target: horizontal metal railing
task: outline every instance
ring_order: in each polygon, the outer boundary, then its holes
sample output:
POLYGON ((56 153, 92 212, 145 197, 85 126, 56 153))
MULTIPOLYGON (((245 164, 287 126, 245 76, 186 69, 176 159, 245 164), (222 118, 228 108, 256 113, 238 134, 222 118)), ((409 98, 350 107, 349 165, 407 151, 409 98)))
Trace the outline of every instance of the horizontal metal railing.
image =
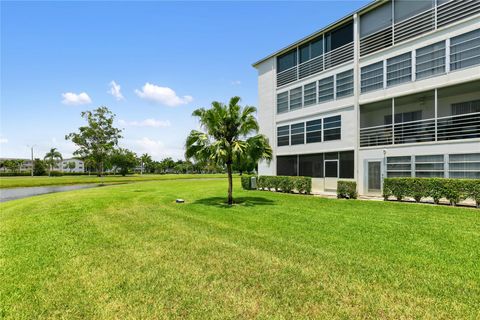
POLYGON ((328 69, 341 64, 345 62, 351 61, 353 60, 354 52, 354 44, 355 43, 351 42, 349 43, 344 45, 340 47, 328 52, 324 54, 324 63, 325 69, 328 69))
POLYGON ((480 13, 480 0, 451 0, 437 6, 417 14, 405 20, 401 21, 360 39, 360 57, 368 54, 407 40, 422 34, 461 20, 472 16, 476 14, 480 13))
POLYGON ((414 143, 435 141, 480 138, 480 112, 466 114, 426 119, 400 123, 360 128, 360 147, 366 147, 396 144, 414 143))
POLYGON ((279 73, 277 73, 277 87, 284 85, 297 80, 298 78, 297 70, 297 66, 293 66, 295 67, 290 68, 279 73))
POLYGON ((323 55, 321 55, 317 57, 303 63, 299 64, 299 78, 301 79, 310 75, 320 72, 324 70, 324 64, 323 59, 324 59, 323 55))
POLYGON ((398 23, 394 27, 394 43, 396 44, 419 35, 435 29, 435 8, 432 8, 398 23))

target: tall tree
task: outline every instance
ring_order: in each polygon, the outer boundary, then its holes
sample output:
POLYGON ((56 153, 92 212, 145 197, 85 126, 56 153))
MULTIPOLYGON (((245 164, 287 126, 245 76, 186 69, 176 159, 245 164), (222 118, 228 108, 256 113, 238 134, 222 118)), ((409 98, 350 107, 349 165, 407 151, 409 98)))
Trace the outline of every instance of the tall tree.
POLYGON ((127 149, 120 148, 113 151, 110 160, 111 163, 115 169, 119 169, 119 173, 124 176, 131 170, 135 169, 138 163, 137 155, 133 152, 127 149))
POLYGON ((151 156, 146 153, 144 154, 142 154, 140 158, 141 166, 141 173, 142 175, 145 169, 149 169, 151 165, 152 161, 152 160, 151 156))
POLYGON ((51 148, 49 152, 47 152, 44 158, 45 163, 48 165, 49 169, 49 177, 51 172, 58 163, 63 160, 61 153, 56 149, 58 148, 51 148))
POLYGON ((219 165, 225 165, 227 169, 228 181, 228 196, 227 200, 229 205, 233 204, 232 164, 236 161, 243 159, 250 156, 258 160, 264 159, 268 161, 272 159, 272 150, 266 137, 262 134, 258 134, 259 126, 254 114, 256 113, 256 108, 252 106, 240 107, 240 97, 232 97, 227 105, 216 101, 212 102, 210 109, 201 108, 194 111, 192 115, 198 117, 203 131, 192 130, 186 140, 186 159, 192 158, 196 160, 208 160, 219 165))
POLYGON ((103 106, 91 111, 85 111, 80 114, 87 121, 87 125, 80 127, 78 132, 68 134, 65 138, 75 143, 80 148, 74 152, 74 155, 84 158, 92 159, 97 167, 97 172, 99 176, 102 176, 104 171, 106 161, 114 149, 118 144, 118 140, 123 137, 121 135, 121 130, 114 127, 113 123, 115 116, 107 107, 103 106))

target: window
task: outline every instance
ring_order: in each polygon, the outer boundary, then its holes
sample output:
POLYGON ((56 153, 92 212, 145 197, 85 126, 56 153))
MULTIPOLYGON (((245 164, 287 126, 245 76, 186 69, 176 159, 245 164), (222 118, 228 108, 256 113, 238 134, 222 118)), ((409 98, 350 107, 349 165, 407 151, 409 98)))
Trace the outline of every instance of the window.
POLYGON ((361 93, 366 92, 378 89, 383 88, 383 80, 384 82, 383 73, 383 60, 378 62, 361 68, 361 93))
POLYGON ((288 52, 277 57, 277 73, 279 73, 286 70, 291 68, 297 65, 297 50, 296 48, 288 52))
POLYGON ((319 98, 318 96, 319 103, 331 100, 335 99, 334 98, 334 77, 332 76, 327 78, 319 80, 319 84, 318 86, 319 92, 318 91, 319 98))
POLYGON ((282 176, 297 176, 297 155, 293 155, 295 156, 277 156, 277 175, 282 176))
POLYGON ((391 0, 383 5, 378 7, 371 11, 365 14, 360 17, 360 37, 364 37, 386 28, 392 25, 392 5, 391 0))
POLYGON ((305 44, 300 47, 300 63, 302 63, 319 56, 323 53, 323 35, 305 44))
POLYGON ((318 177, 323 177, 323 153, 318 153, 320 154, 315 154, 299 155, 299 176, 318 177))
POLYGON ((429 9, 433 8, 435 0, 414 0, 416 1, 408 0, 394 0, 394 7, 395 23, 409 18, 420 13, 429 9))
POLYGON ((451 38, 450 43, 450 69, 455 70, 464 68, 469 67, 480 64, 480 29, 475 30, 459 36, 451 38))
POLYGON ((425 156, 415 156, 415 177, 423 177, 427 178, 432 177, 444 177, 444 155, 429 155, 425 156))
POLYGON ((306 143, 310 143, 321 142, 322 140, 321 133, 322 125, 322 121, 323 120, 319 119, 318 120, 308 121, 306 123, 306 143))
POLYGON ((340 178, 354 179, 354 151, 346 151, 344 152, 339 152, 340 178))
POLYGON ((411 60, 411 53, 410 52, 388 59, 387 60, 387 86, 390 86, 405 82, 411 81, 411 77, 412 73, 411 68, 412 67, 411 60))
POLYGON ((283 126, 277 127, 277 146, 284 146, 289 145, 289 126, 287 125, 285 126, 283 126))
POLYGON ((302 87, 298 87, 290 90, 290 111, 293 110, 298 109, 302 107, 302 87))
POLYGON ((336 49, 344 45, 353 41, 353 21, 352 21, 329 32, 325 35, 325 52, 331 51, 336 49))
MULTIPOLYGON (((422 112, 421 110, 419 111, 406 112, 400 113, 396 113, 395 116, 395 123, 401 123, 415 121, 422 120, 422 112)), ((387 125, 392 124, 392 116, 390 115, 385 115, 384 118, 384 124, 387 125)))
POLYGON ((288 110, 288 91, 284 92, 277 94, 277 113, 281 113, 289 111, 288 110))
POLYGON ((304 106, 315 104, 317 100, 317 96, 316 87, 317 86, 316 82, 311 82, 313 83, 306 84, 304 87, 304 106))
POLYGON ((399 157, 387 157, 387 177, 410 177, 411 175, 411 157, 409 156, 401 156, 399 157))
POLYGON ((449 155, 449 178, 465 178, 480 179, 480 153, 476 153, 472 154, 455 154, 449 155))
POLYGON ((324 118, 324 141, 337 140, 341 139, 341 117, 339 114, 338 116, 328 117, 329 118, 324 118))
POLYGON ((436 74, 445 73, 445 42, 443 41, 416 50, 416 78, 419 79, 429 77, 436 74))
POLYGON ((451 107, 452 115, 459 115, 480 112, 480 100, 475 100, 473 101, 472 101, 457 103, 452 104, 451 107))
POLYGON ((303 123, 292 124, 290 128, 291 130, 291 145, 292 145, 304 144, 304 137, 305 127, 305 123, 301 122, 303 123))
POLYGON ((336 77, 336 96, 337 98, 346 97, 352 95, 353 95, 353 69, 337 74, 336 77))

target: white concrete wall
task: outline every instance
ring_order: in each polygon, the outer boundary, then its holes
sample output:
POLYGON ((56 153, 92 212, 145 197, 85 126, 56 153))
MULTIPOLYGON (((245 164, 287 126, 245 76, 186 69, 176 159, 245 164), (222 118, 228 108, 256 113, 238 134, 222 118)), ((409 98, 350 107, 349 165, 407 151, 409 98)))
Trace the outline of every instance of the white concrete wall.
POLYGON ((259 163, 259 175, 275 175, 276 136, 275 118, 276 104, 276 90, 275 86, 276 81, 275 58, 271 58, 258 66, 258 94, 259 98, 258 103, 258 120, 260 127, 260 133, 266 135, 273 150, 273 160, 269 163, 263 161, 259 163))

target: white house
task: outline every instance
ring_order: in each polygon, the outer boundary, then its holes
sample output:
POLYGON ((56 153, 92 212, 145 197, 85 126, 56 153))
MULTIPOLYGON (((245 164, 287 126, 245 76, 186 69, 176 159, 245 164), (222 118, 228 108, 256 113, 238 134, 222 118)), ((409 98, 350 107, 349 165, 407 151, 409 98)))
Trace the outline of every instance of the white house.
POLYGON ((297 175, 313 177, 313 191, 335 190, 337 179, 356 179, 360 194, 380 194, 384 177, 427 177, 480 178, 480 0, 386 0, 376 1, 272 54, 252 64, 258 71, 258 115, 261 132, 269 138, 274 152, 274 160, 268 164, 264 162, 259 165, 260 175, 297 175))

